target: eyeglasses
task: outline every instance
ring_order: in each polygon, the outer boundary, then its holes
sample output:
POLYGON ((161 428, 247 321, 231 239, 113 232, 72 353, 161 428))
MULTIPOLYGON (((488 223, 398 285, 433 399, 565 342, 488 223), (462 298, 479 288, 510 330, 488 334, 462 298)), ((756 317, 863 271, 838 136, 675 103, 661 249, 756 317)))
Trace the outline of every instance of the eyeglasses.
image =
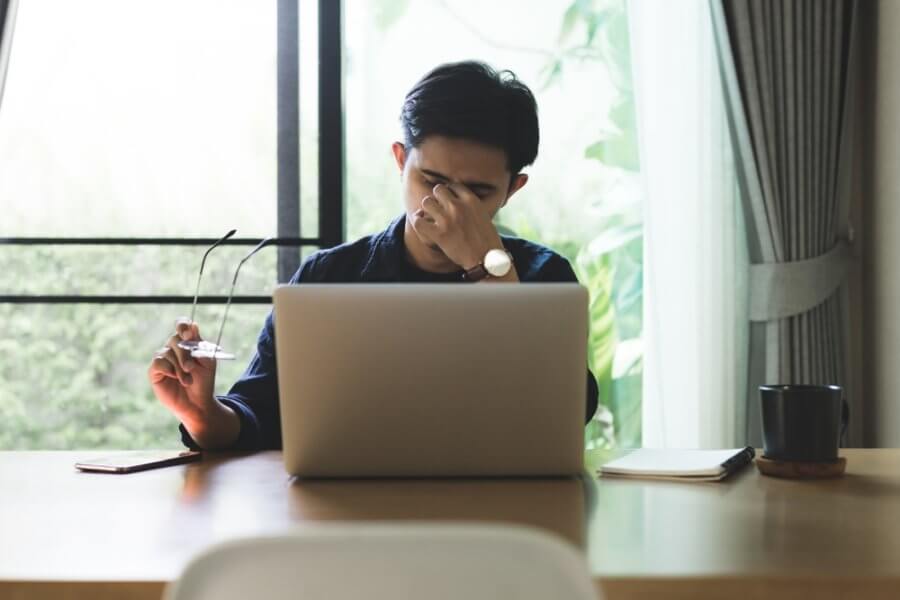
MULTIPOLYGON (((254 247, 239 263, 235 270, 226 306, 215 343, 204 340, 184 340, 177 342, 180 348, 190 351, 192 356, 196 358, 211 358, 219 360, 233 360, 236 355, 225 351, 220 345, 222 334, 224 329, 240 270, 244 263, 267 244, 272 241, 272 237, 267 237, 254 247)), ((193 325, 199 296, 200 283, 207 257, 211 251, 231 237, 236 233, 236 229, 232 229, 206 250, 202 258, 190 318, 190 324, 193 325)))

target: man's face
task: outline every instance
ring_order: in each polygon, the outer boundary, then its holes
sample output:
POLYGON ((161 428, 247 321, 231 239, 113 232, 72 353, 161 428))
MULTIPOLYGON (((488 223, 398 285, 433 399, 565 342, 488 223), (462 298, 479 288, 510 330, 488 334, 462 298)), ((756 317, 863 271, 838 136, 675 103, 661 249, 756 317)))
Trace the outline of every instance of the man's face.
MULTIPOLYGON (((519 175, 512 179, 507 164, 507 158, 504 150, 465 139, 437 136, 429 136, 417 147, 408 149, 398 142, 393 145, 394 156, 402 172, 405 208, 408 217, 421 210, 422 199, 432 194, 433 187, 440 183, 462 184, 478 197, 492 219, 511 195, 525 183, 527 176, 519 175)), ((435 251, 440 250, 433 241, 424 239, 420 234, 416 233, 421 243, 435 251)))

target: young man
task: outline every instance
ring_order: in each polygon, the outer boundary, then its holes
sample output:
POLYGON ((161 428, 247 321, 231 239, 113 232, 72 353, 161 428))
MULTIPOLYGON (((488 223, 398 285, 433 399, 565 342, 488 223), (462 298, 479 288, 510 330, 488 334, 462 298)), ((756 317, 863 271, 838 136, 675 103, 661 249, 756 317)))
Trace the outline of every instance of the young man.
MULTIPOLYGON (((403 182, 405 212, 382 232, 310 256, 292 279, 291 283, 406 282, 456 282, 483 285, 525 282, 577 282, 569 262, 549 249, 521 239, 500 236, 491 219, 529 179, 521 170, 536 159, 539 136, 536 104, 532 92, 509 71, 497 72, 478 61, 441 65, 427 75, 407 94, 400 117, 405 141, 393 143, 392 151, 403 182)), ((176 344, 181 340, 200 339, 198 325, 179 321, 166 347, 156 353, 147 372, 156 397, 181 421, 182 439, 188 447, 210 449, 258 449, 281 448, 281 438, 273 322, 270 314, 259 336, 257 350, 244 374, 225 396, 214 397, 215 360, 194 358, 176 344)), ((598 390, 592 374, 588 372, 586 418, 588 422, 596 410, 598 390)), ((411 319, 428 319, 428 315, 410 315, 411 319)))

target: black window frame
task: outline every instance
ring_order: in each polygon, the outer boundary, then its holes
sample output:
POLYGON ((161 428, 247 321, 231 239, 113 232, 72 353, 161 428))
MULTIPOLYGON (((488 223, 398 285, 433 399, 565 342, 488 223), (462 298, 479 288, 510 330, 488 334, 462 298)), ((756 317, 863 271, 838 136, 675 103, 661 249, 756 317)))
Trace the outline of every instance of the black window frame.
MULTIPOLYGON (((319 132, 318 214, 317 235, 310 237, 301 236, 299 49, 299 0, 277 0, 277 60, 276 70, 277 102, 277 235, 268 244, 278 247, 277 282, 287 282, 300 266, 300 246, 326 248, 343 243, 345 236, 343 90, 342 55, 342 1, 319 0, 318 44, 319 132)), ((210 246, 216 238, 187 237, 0 237, 0 245, 51 246, 85 245, 94 246, 210 246)), ((0 303, 11 304, 190 304, 194 300, 192 295, 58 295, 0 294, 0 303)), ((238 304, 270 304, 272 297, 265 295, 234 295, 232 302, 238 304)), ((197 298, 200 304, 225 304, 228 298, 223 295, 204 295, 197 298)), ((233 238, 226 241, 227 245, 255 246, 260 238, 233 238)))

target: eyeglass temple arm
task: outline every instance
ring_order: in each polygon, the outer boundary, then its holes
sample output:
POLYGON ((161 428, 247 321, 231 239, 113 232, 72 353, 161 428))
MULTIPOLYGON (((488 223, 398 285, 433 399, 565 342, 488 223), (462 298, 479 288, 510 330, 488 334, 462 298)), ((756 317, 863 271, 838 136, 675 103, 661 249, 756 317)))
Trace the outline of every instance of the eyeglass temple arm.
POLYGON ((194 324, 194 318, 199 296, 199 292, 201 280, 205 265, 206 260, 211 251, 236 234, 237 229, 232 229, 207 249, 204 254, 201 263, 200 269, 198 274, 195 293, 190 316, 190 324, 194 324))
POLYGON ((214 355, 219 349, 222 335, 227 318, 239 273, 242 266, 246 262, 257 252, 270 242, 273 238, 269 237, 264 239, 245 256, 239 263, 235 271, 231 287, 217 338, 214 350, 214 355))

